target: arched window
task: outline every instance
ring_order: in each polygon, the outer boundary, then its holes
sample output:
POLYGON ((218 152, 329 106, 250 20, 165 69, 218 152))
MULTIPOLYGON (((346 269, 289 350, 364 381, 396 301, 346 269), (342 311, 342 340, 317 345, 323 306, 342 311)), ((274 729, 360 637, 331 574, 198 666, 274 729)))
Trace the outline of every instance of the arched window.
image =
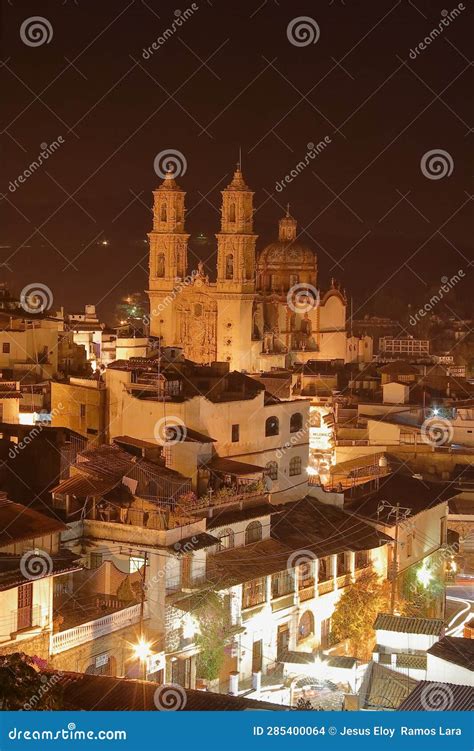
POLYGON ((220 549, 229 549, 234 547, 234 533, 232 529, 228 528, 220 532, 217 536, 220 542, 220 549))
POLYGON ((163 253, 159 253, 157 257, 157 277, 164 277, 165 275, 165 256, 163 253))
POLYGON ((290 418, 290 432, 293 433, 297 432, 301 430, 303 426, 303 417, 301 413, 293 413, 290 418))
POLYGON ((266 473, 269 478, 273 481, 276 481, 278 478, 278 463, 275 461, 271 461, 266 464, 266 473))
POLYGON ((234 259, 233 254, 229 254, 226 256, 225 263, 225 278, 230 280, 233 279, 234 275, 234 259))
POLYGON ((258 521, 254 521, 249 523, 245 531, 245 545, 260 541, 262 538, 262 524, 258 521))
POLYGON ((289 476, 296 476, 301 474, 302 466, 302 461, 300 457, 296 456, 291 459, 289 465, 289 476))
POLYGON ((194 315, 195 317, 199 317, 201 316, 203 311, 203 307, 201 303, 195 303, 194 308, 194 315))
POLYGON ((231 203, 229 207, 229 221, 231 222, 235 222, 236 220, 236 208, 234 203, 231 203))
POLYGON ((299 622, 298 631, 298 642, 299 642, 314 634, 314 618, 313 614, 309 611, 305 611, 301 617, 299 622))
POLYGON ((266 419, 265 426, 265 437, 275 436, 279 434, 279 421, 276 416, 272 416, 266 419))
POLYGON ((167 207, 165 203, 162 203, 161 205, 160 216, 160 221, 166 222, 167 220, 167 207))

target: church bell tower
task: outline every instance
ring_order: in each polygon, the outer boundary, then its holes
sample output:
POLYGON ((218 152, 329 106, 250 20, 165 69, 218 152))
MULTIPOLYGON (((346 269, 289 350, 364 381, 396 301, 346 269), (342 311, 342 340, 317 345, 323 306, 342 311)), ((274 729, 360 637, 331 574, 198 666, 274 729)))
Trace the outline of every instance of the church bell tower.
POLYGON ((175 344, 175 323, 172 313, 172 306, 169 301, 169 295, 186 275, 187 267, 187 246, 189 235, 185 231, 184 221, 185 213, 185 193, 176 182, 172 171, 166 173, 163 183, 154 191, 153 230, 148 234, 150 250, 149 265, 150 335, 161 337, 163 344, 175 344))

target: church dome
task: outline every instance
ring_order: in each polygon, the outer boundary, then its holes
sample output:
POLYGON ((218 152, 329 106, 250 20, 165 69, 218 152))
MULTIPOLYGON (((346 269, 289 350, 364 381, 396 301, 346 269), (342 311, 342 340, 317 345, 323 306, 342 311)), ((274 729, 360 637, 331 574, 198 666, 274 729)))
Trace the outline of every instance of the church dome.
POLYGON ((285 216, 279 220, 279 236, 278 241, 273 242, 266 246, 259 254, 257 264, 260 271, 272 270, 293 271, 297 270, 314 271, 316 267, 316 254, 309 246, 297 239, 297 222, 289 213, 289 207, 285 216))

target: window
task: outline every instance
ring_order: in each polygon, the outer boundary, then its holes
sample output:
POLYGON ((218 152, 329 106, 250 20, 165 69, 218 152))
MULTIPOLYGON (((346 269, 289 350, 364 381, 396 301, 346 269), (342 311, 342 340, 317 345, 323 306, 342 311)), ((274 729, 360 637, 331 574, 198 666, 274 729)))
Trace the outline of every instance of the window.
POLYGON ((218 534, 218 538, 220 542, 220 549, 229 549, 234 547, 234 533, 232 529, 229 528, 224 530, 218 534))
POLYGON ((240 426, 237 424, 233 424, 231 430, 231 438, 232 442, 239 442, 240 426))
POLYGON ((329 580, 331 577, 331 559, 328 557, 319 560, 319 569, 318 580, 320 583, 329 580))
POLYGON ((258 521, 253 521, 246 527, 245 534, 245 545, 249 544, 263 540, 262 539, 262 524, 258 521))
POLYGON ((271 461, 266 464, 266 473, 269 478, 273 481, 277 481, 278 477, 278 463, 275 461, 271 461))
POLYGON ((293 433, 297 432, 301 430, 303 426, 303 417, 301 413, 294 413, 290 419, 290 432, 293 433))
POLYGON ((234 259, 233 254, 228 254, 225 259, 225 278, 229 280, 232 280, 234 276, 234 259))
POLYGON ((266 419, 265 426, 265 437, 275 436, 279 434, 279 421, 276 416, 272 416, 266 419))
POLYGON ((90 568, 92 569, 96 569, 100 567, 102 563, 103 559, 103 555, 102 553, 92 552, 90 555, 90 568))
POLYGON ((294 457, 290 460, 289 467, 289 475, 292 476, 296 476, 301 474, 302 468, 302 463, 301 458, 297 456, 298 457, 294 457))
POLYGON ((163 253, 159 253, 157 257, 157 277, 161 278, 165 276, 165 256, 163 253))
POLYGON ((132 573, 139 572, 142 567, 143 567, 145 559, 141 556, 131 556, 130 559, 130 569, 129 573, 132 573))
POLYGON ((298 642, 299 642, 314 634, 314 618, 313 614, 309 611, 305 611, 301 617, 298 628, 298 642))
POLYGON ((337 554, 337 577, 349 572, 349 563, 348 556, 345 552, 337 554))
POLYGON ((265 576, 261 578, 252 580, 243 584, 242 597, 242 607, 243 609, 264 603, 265 602, 266 596, 266 581, 265 576))
POLYGON ((160 221, 166 222, 167 220, 167 208, 165 203, 162 203, 161 206, 160 217, 160 221))
POLYGON ((357 551, 355 554, 355 569, 362 569, 368 567, 370 564, 370 555, 369 551, 357 551))
POLYGON ((5 353, 10 353, 10 343, 8 342, 4 342, 2 345, 2 352, 5 353))
POLYGON ((199 317, 202 315, 203 311, 203 307, 201 303, 196 303, 194 306, 194 315, 195 317, 199 317))
POLYGON ((229 221, 231 222, 235 222, 236 220, 236 208, 234 203, 231 203, 229 207, 229 221))
POLYGON ((293 572, 286 570, 272 575, 271 579, 272 597, 275 598, 292 593, 295 589, 293 572))
POLYGON ((80 404, 80 417, 83 418, 86 416, 86 405, 84 404, 80 404))

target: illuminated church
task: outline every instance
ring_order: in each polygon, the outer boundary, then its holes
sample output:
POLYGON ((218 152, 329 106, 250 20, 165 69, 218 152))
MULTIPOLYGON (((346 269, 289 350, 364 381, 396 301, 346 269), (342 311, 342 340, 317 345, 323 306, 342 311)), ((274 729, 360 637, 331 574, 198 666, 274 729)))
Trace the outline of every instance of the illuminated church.
POLYGON ((229 362, 231 369, 253 372, 310 360, 346 359, 346 296, 334 281, 324 294, 317 290, 317 257, 313 250, 298 239, 296 221, 288 212, 279 222, 278 239, 258 252, 253 223, 253 192, 246 184, 239 165, 232 180, 222 194, 221 226, 217 236, 217 281, 210 281, 201 262, 194 272, 188 267, 187 246, 189 237, 185 227, 185 194, 170 172, 154 193, 153 230, 149 233, 150 251, 149 268, 150 334, 161 338, 163 346, 180 346, 188 359, 204 364, 219 361, 229 362))

